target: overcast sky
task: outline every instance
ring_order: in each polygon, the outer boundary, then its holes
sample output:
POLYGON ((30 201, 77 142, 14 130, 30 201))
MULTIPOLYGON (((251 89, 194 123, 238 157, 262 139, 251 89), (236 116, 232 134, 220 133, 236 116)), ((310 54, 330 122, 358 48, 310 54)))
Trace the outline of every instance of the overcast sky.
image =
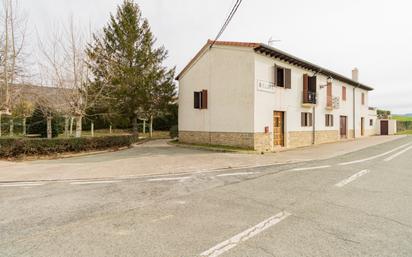
MULTIPOLYGON (((410 13, 412 9, 412 2, 407 0, 394 0, 390 1, 376 0, 313 0, 309 1, 295 0, 282 1, 278 0, 244 0, 236 16, 221 39, 232 41, 246 41, 267 43, 270 37, 282 40, 273 46, 324 67, 350 77, 352 68, 357 66, 360 71, 360 81, 376 89, 370 96, 370 105, 389 109, 396 113, 412 113, 412 85, 411 81, 412 71, 412 19, 410 13)), ((180 71, 209 38, 214 38, 236 0, 136 0, 150 23, 159 43, 164 45, 169 51, 168 66, 175 66, 180 71)), ((30 29, 36 28, 41 35, 50 30, 53 25, 67 20, 71 14, 87 28, 91 24, 94 29, 99 29, 107 23, 109 13, 114 12, 121 0, 19 0, 29 14, 30 29)), ((31 40, 35 40, 33 33, 31 40)))

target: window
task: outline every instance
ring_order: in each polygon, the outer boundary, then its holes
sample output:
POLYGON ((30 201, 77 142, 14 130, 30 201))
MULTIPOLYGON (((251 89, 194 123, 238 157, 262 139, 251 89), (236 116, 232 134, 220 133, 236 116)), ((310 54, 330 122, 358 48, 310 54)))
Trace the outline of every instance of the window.
POLYGON ((277 76, 276 85, 279 87, 285 87, 285 70, 283 68, 277 67, 276 70, 276 78, 277 76))
POLYGON ((347 97, 346 92, 346 87, 344 86, 342 86, 342 100, 345 101, 346 101, 347 97))
POLYGON ((333 127, 334 125, 334 119, 333 115, 329 114, 326 114, 325 117, 325 123, 326 127, 333 127))
POLYGON ((362 97, 361 102, 362 100, 362 105, 365 105, 365 93, 362 93, 362 97))
POLYGON ((207 109, 208 107, 208 92, 207 90, 203 90, 199 92, 194 92, 194 109, 207 109))
POLYGON ((301 126, 304 127, 311 127, 313 122, 313 118, 312 113, 303 112, 302 114, 301 112, 301 126))
POLYGON ((283 68, 275 65, 275 77, 274 81, 277 87, 283 87, 287 89, 291 89, 291 70, 289 69, 283 68))
POLYGON ((374 122, 374 120, 372 119, 370 119, 370 126, 373 126, 374 122))

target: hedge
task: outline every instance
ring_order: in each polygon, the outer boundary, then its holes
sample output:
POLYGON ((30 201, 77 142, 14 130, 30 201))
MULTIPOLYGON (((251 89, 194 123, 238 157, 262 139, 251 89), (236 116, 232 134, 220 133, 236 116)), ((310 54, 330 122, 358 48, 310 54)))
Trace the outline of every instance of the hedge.
POLYGON ((128 147, 138 141, 138 136, 127 135, 125 136, 113 136, 89 138, 67 138, 45 139, 14 139, 10 138, 0 139, 0 158, 17 158, 25 156, 47 155, 71 152, 78 152, 109 149, 124 147, 128 147))

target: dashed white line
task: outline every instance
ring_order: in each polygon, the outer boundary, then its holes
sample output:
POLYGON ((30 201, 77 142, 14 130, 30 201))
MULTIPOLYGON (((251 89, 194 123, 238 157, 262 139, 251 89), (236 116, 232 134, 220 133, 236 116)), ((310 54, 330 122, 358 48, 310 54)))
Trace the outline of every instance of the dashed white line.
POLYGON ((157 178, 145 180, 149 182, 153 182, 170 181, 182 181, 192 178, 190 177, 173 177, 171 178, 157 178))
POLYGON ((77 182, 73 182, 69 184, 71 185, 81 185, 98 184, 108 184, 119 183, 122 181, 117 181, 114 180, 110 181, 89 181, 77 182))
POLYGON ((237 173, 234 173, 222 174, 215 176, 218 177, 222 177, 237 176, 244 176, 257 174, 257 172, 241 172, 237 173))
POLYGON ((343 187, 348 184, 365 175, 369 173, 371 171, 367 170, 363 170, 346 179, 340 182, 335 185, 337 187, 343 187))
POLYGON ((253 227, 250 228, 215 246, 208 250, 200 254, 200 256, 212 257, 216 257, 221 255, 226 252, 235 247, 240 243, 246 241, 264 231, 277 224, 291 215, 290 213, 286 212, 282 212, 278 214, 267 219, 253 227))
POLYGON ((329 165, 324 165, 326 166, 310 167, 304 168, 300 168, 292 169, 292 171, 306 171, 311 170, 324 169, 332 167, 329 165))
POLYGON ((412 149, 412 146, 409 147, 389 157, 384 160, 386 162, 390 161, 398 157, 403 154, 412 149))
POLYGON ((367 158, 364 159, 347 162, 341 163, 338 165, 343 166, 360 163, 376 159, 380 157, 382 157, 394 152, 398 150, 402 149, 411 145, 411 143, 409 143, 404 145, 403 145, 389 151, 384 153, 367 158))
POLYGON ((26 182, 28 183, 19 183, 5 184, 1 184, 0 187, 24 187, 41 186, 45 184, 43 183, 30 183, 26 182))

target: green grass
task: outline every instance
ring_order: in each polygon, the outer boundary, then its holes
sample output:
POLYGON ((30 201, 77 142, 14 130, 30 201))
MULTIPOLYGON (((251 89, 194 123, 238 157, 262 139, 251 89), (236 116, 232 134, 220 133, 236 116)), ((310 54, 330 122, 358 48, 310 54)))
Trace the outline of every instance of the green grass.
POLYGON ((399 135, 412 135, 412 130, 408 130, 404 131, 397 133, 399 135))
POLYGON ((392 118, 398 121, 412 121, 412 117, 402 116, 393 116, 392 118))

